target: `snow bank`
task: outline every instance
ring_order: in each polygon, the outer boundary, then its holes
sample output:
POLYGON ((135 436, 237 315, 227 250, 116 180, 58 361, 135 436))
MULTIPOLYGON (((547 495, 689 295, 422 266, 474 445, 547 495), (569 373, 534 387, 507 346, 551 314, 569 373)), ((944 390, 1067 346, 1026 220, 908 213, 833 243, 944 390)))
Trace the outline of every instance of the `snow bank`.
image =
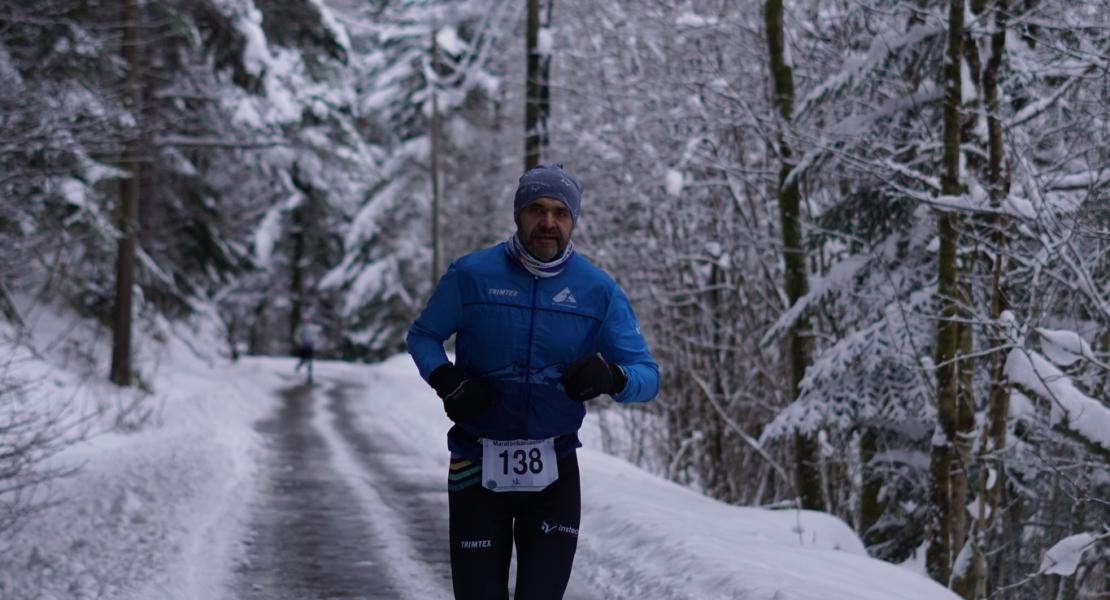
POLYGON ((249 425, 271 407, 258 401, 260 389, 277 387, 271 371, 251 363, 214 369, 175 370, 155 379, 154 388, 164 392, 146 401, 157 404, 162 424, 134 433, 101 433, 53 458, 53 465, 80 467, 76 475, 56 481, 48 491, 54 504, 26 521, 25 526, 0 542, 0 597, 13 599, 156 598, 170 600, 214 597, 237 550, 238 531, 254 475, 252 451, 257 441, 249 425))
POLYGON ((776 511, 726 505, 639 470, 625 462, 588 449, 581 454, 584 510, 582 543, 587 547, 605 546, 601 552, 618 555, 641 572, 626 582, 643 590, 646 598, 731 598, 813 600, 868 600, 957 598, 951 592, 923 577, 896 566, 868 558, 858 537, 843 522, 826 514, 807 511, 776 511), (665 595, 653 595, 652 589, 671 590, 665 595))
POLYGON ((60 415, 67 430, 64 448, 40 466, 76 472, 39 489, 31 500, 41 509, 21 520, 21 527, 0 536, 0 596, 3 600, 110 598, 211 598, 236 551, 241 503, 249 493, 255 468, 252 452, 258 442, 250 424, 271 409, 267 392, 280 382, 263 360, 227 366, 219 356, 223 336, 214 319, 202 316, 187 324, 172 324, 161 319, 136 324, 134 368, 141 387, 122 389, 106 382, 111 335, 105 328, 49 304, 16 298, 27 328, 24 332, 0 331, 0 352, 6 381, 24 382, 22 398, 3 397, 3 402, 27 402, 27 407, 60 415))

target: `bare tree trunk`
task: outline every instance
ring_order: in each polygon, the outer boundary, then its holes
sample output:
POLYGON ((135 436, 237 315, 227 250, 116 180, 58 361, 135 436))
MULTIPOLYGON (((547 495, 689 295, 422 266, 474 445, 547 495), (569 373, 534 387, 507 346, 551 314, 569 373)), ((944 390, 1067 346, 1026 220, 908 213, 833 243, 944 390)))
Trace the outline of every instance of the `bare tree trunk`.
POLYGON ((860 466, 862 474, 859 507, 858 531, 867 548, 871 546, 876 542, 876 532, 871 530, 878 522, 884 510, 884 503, 880 498, 883 482, 879 474, 875 473, 871 462, 878 451, 878 430, 875 424, 864 424, 860 440, 860 466))
MULTIPOLYGON (((132 382, 132 364, 131 359, 134 274, 141 170, 139 159, 140 151, 137 135, 133 135, 124 145, 124 164, 131 176, 120 184, 118 224, 120 236, 117 243, 116 280, 116 291, 113 324, 113 347, 110 380, 118 385, 130 386, 132 382)), ((126 67, 124 98, 127 106, 141 126, 140 90, 138 84, 138 62, 137 33, 139 13, 137 0, 123 0, 123 29, 121 55, 126 67)))
MULTIPOLYGON (((972 450, 975 439, 975 421, 976 405, 973 387, 973 364, 965 358, 974 353, 974 334, 970 304, 973 294, 971 282, 976 256, 968 252, 961 258, 959 251, 959 236, 965 219, 957 214, 957 287, 962 293, 955 297, 958 347, 954 365, 958 384, 956 400, 956 436, 951 439, 950 494, 951 511, 950 534, 952 552, 957 553, 972 552, 968 546, 969 516, 965 508, 970 500, 970 478, 974 464, 972 450)), ((973 38, 973 33, 963 26, 963 41, 962 54, 967 66, 969 90, 961 89, 961 96, 972 96, 981 88, 983 69, 978 45, 973 38)), ((973 132, 974 117, 963 119, 963 115, 982 108, 977 98, 971 97, 966 106, 962 102, 957 107, 961 128, 959 137, 960 143, 977 139, 973 132)), ((954 589, 967 584, 971 561, 954 561, 960 563, 959 569, 953 573, 950 585, 954 589)), ((966 168, 982 169, 982 162, 974 152, 964 158, 966 168)), ((973 11, 982 12, 986 0, 968 0, 973 11)), ((963 192, 957 175, 955 193, 963 192)), ((970 588, 961 593, 966 596, 975 592, 970 588)))
MULTIPOLYGON (((968 513, 965 509, 970 500, 970 480, 974 459, 972 451, 975 435, 975 401, 973 387, 971 363, 962 358, 973 354, 973 331, 967 300, 972 297, 969 283, 972 260, 959 261, 964 267, 957 272, 958 284, 963 291, 957 300, 957 319, 958 353, 955 365, 958 381, 956 415, 956 433, 953 439, 950 473, 951 531, 951 545, 953 552, 961 552, 968 541, 968 513)), ((963 581, 968 575, 966 567, 962 571, 952 575, 963 581)))
MULTIPOLYGON (((966 218, 957 214, 957 287, 962 293, 955 299, 958 343, 954 366, 958 383, 956 399, 956 434, 952 440, 950 475, 950 535, 955 567, 951 576, 949 586, 965 598, 971 598, 975 592, 969 581, 969 571, 973 564, 970 558, 973 550, 968 544, 969 516, 966 510, 970 497, 970 479, 973 466, 972 448, 975 438, 975 402, 971 363, 964 358, 973 354, 974 344, 974 332, 969 304, 974 295, 971 284, 976 255, 971 252, 960 253, 960 237, 966 218)), ((981 88, 982 64, 979 49, 972 32, 965 27, 963 33, 963 58, 966 62, 967 82, 972 89, 961 89, 961 96, 972 96, 981 88)), ((978 138, 973 132, 974 117, 963 119, 963 115, 971 113, 981 108, 976 97, 971 97, 966 105, 960 104, 961 143, 970 143, 978 138)), ((965 168, 982 170, 982 161, 974 152, 964 158, 965 168)), ((982 12, 985 0, 967 0, 973 11, 982 12)))
MULTIPOLYGON (((540 0, 528 0, 526 52, 527 68, 526 102, 525 111, 525 170, 533 168, 545 158, 548 142, 547 120, 550 113, 550 93, 548 84, 550 67, 550 48, 541 46, 540 39, 541 27, 540 0)), ((545 28, 550 26, 554 0, 548 0, 545 28)))
POLYGON ((266 310, 269 305, 268 298, 264 297, 255 304, 252 313, 253 317, 251 322, 249 331, 248 352, 251 355, 258 355, 268 352, 264 345, 265 336, 264 333, 267 329, 265 321, 266 317, 266 310))
MULTIPOLYGON (((991 592, 986 575, 986 551, 1001 534, 995 530, 1000 520, 1002 489, 1006 486, 1004 456, 1009 406, 1009 392, 1004 373, 1004 333, 1001 323, 1001 315, 1008 307, 1006 288, 1006 263, 1004 259, 1007 219, 999 213, 994 219, 994 259, 992 280, 991 318, 993 325, 993 334, 990 344, 990 366, 991 376, 988 401, 988 421, 983 438, 980 466, 980 512, 976 532, 975 590, 977 598, 987 598, 991 592)), ((987 180, 992 207, 998 207, 1009 192, 1008 178, 1003 172, 1004 154, 998 85, 999 73, 1002 65, 1008 22, 1009 0, 996 0, 990 57, 985 68, 983 79, 984 97, 987 114, 989 157, 987 180)))
MULTIPOLYGON (((968 514, 965 508, 969 504, 970 492, 970 480, 973 463, 972 447, 975 435, 975 408, 972 387, 972 369, 961 358, 956 361, 957 376, 959 383, 957 392, 956 431, 952 446, 950 472, 950 504, 951 516, 950 525, 951 547, 953 552, 966 553, 962 561, 954 561, 961 566, 952 573, 950 587, 964 598, 973 598, 975 593, 974 539, 968 539, 968 514)), ((958 347, 960 356, 972 355, 972 329, 965 299, 972 297, 969 290, 958 299, 958 347)))
MULTIPOLYGON (((951 505, 950 472, 954 452, 952 447, 956 434, 958 415, 957 401, 959 382, 956 360, 959 347, 959 328, 956 321, 960 293, 957 268, 957 215, 948 211, 937 211, 940 247, 938 261, 938 290, 940 313, 936 341, 937 423, 932 444, 930 467, 931 502, 927 532, 928 549, 926 559, 927 571, 933 579, 945 585, 949 584, 952 562, 952 512, 963 508, 951 505)), ((960 106, 962 94, 961 71, 964 7, 964 0, 949 0, 949 24, 947 52, 944 74, 944 171, 942 181, 942 194, 955 195, 960 193, 959 167, 960 159, 960 106)))
MULTIPOLYGON (((766 0, 765 13, 771 72, 773 81, 773 100, 781 120, 777 142, 780 164, 777 192, 783 243, 784 273, 784 286, 789 302, 793 304, 808 292, 808 283, 800 220, 801 195, 798 181, 788 177, 796 162, 785 134, 785 128, 792 118, 795 91, 792 65, 787 62, 783 18, 783 4, 781 0, 766 0)), ((815 434, 795 433, 796 483, 802 508, 816 510, 826 510, 822 490, 818 451, 815 434)), ((790 379, 790 400, 796 400, 799 394, 799 385, 811 359, 810 321, 806 314, 797 319, 788 333, 787 359, 790 379)))

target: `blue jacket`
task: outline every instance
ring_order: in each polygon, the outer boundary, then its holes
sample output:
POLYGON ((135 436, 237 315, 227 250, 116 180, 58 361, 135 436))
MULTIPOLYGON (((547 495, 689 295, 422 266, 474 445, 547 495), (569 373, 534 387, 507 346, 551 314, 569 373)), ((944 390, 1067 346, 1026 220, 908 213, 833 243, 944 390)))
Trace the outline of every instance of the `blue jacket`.
POLYGON ((568 365, 584 356, 600 352, 607 361, 621 365, 629 378, 625 388, 613 398, 621 403, 649 401, 659 392, 659 371, 641 333, 629 300, 613 279, 579 254, 574 254, 560 274, 547 278, 535 277, 509 256, 504 243, 459 258, 442 277, 426 307, 412 326, 407 337, 408 349, 425 381, 436 368, 449 361, 442 345, 452 334, 456 334, 456 364, 471 376, 486 379, 500 396, 499 404, 470 421, 458 423, 449 436, 449 446, 453 454, 477 459, 477 437, 506 440, 557 437, 556 448, 562 457, 579 445, 576 434, 586 413, 585 404, 569 398, 558 380, 568 365))

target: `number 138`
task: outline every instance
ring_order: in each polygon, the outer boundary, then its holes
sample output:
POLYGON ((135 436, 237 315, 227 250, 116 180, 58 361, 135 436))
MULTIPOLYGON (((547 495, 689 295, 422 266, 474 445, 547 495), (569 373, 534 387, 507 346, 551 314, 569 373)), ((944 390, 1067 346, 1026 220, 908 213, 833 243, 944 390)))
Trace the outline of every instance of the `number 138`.
MULTIPOLYGON (((518 449, 513 452, 511 457, 514 462, 512 469, 513 473, 520 475, 530 472, 534 474, 540 473, 543 469, 542 454, 539 448, 532 448, 526 453, 524 449, 518 449)), ((507 450, 499 453, 498 455, 502 460, 503 470, 503 474, 508 474, 510 467, 510 456, 507 450)))

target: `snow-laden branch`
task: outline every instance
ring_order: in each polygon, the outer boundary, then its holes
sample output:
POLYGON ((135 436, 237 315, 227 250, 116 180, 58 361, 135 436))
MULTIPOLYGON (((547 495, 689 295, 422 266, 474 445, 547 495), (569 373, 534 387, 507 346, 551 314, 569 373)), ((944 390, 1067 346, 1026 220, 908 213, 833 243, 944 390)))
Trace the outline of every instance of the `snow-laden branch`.
POLYGON ((916 46, 927 39, 945 33, 945 29, 939 21, 928 24, 916 25, 907 32, 889 31, 876 36, 867 51, 861 55, 846 58, 842 69, 814 88, 799 104, 795 119, 800 119, 830 96, 838 94, 860 82, 867 81, 870 74, 882 65, 891 57, 904 49, 916 46))
POLYGON ((1104 187, 1110 183, 1110 174, 1103 170, 1091 171, 1064 174, 1051 178, 1046 187, 1047 191, 1070 191, 1085 190, 1104 187))
POLYGON ((1066 577, 1074 575, 1080 563, 1085 552, 1110 539, 1110 526, 1101 532, 1086 532, 1066 537, 1058 542, 1046 552, 1036 575, 1057 575, 1066 577))
POLYGON ((240 140, 223 138, 173 135, 164 135, 153 138, 153 146, 204 148, 241 149, 266 148, 290 145, 289 140, 282 138, 278 138, 247 140, 240 140))
POLYGON ((483 12, 472 41, 468 43, 458 36, 457 30, 449 26, 438 30, 435 35, 436 43, 448 53, 436 58, 450 69, 446 75, 436 72, 432 65, 433 59, 425 51, 420 58, 420 67, 425 79, 439 90, 458 88, 450 96, 454 98, 453 105, 458 105, 466 98, 467 92, 477 85, 491 86, 490 76, 482 70, 488 63, 499 39, 496 32, 499 22, 506 17, 503 13, 520 3, 504 2, 497 2, 487 11, 483 12), (457 59, 450 55, 455 54, 457 59))
MULTIPOLYGON (((936 292, 935 286, 927 286, 911 293, 907 301, 891 301, 883 311, 882 316, 859 330, 845 334, 831 347, 823 351, 806 371, 800 386, 801 390, 798 399, 780 411, 764 429, 760 439, 762 443, 793 431, 815 431, 823 426, 846 430, 862 420, 879 414, 885 408, 879 403, 870 401, 862 390, 852 389, 850 399, 836 399, 829 389, 828 382, 840 384, 851 371, 862 364, 865 369, 881 360, 903 361, 899 368, 913 369, 919 365, 905 366, 921 361, 920 350, 913 341, 914 327, 906 313, 930 302, 936 292)), ((928 380, 908 381, 910 390, 928 390, 928 380)), ((918 367, 918 374, 926 370, 922 367, 918 367)))
POLYGON ((993 215, 999 215, 1027 219, 1032 219, 1036 217, 1036 213, 1033 207, 1026 198, 1016 195, 1011 195, 1006 198, 996 207, 991 205, 990 200, 980 188, 969 193, 956 196, 941 195, 933 197, 923 197, 922 200, 927 204, 941 211, 952 211, 970 214, 993 215))
POLYGON ((1101 402, 1085 394, 1077 388, 1069 377, 1042 355, 1029 349, 1015 348, 1007 356, 1004 371, 1007 378, 1011 383, 1021 386, 1050 403, 1051 409, 1049 418, 1052 425, 1061 425, 1090 444, 1110 453, 1110 409, 1101 402))
POLYGON ((907 165, 897 163, 897 162, 888 158, 882 161, 882 166, 899 175, 922 183, 928 186, 928 188, 937 192, 941 191, 941 183, 939 178, 916 170, 907 165))
POLYGON ((1054 105, 1062 97, 1069 92, 1074 85, 1082 78, 1076 75, 1057 87, 1054 92, 1038 100, 1032 102, 1026 106, 1005 123, 1006 130, 1020 127, 1041 114, 1050 107, 1054 105))
POLYGON ((342 50, 344 57, 349 57, 351 54, 351 44, 347 29, 340 23, 337 17, 323 0, 307 0, 317 12, 319 19, 319 24, 329 36, 334 43, 342 50))
POLYGON ((760 340, 760 346, 766 346, 789 330, 801 315, 811 306, 830 292, 840 289, 846 284, 852 281, 858 272, 869 263, 870 257, 865 255, 854 255, 834 264, 826 276, 813 278, 810 291, 799 299, 778 317, 760 340))
POLYGON ((1040 337, 1042 350, 1048 359, 1054 363, 1063 367, 1067 367, 1082 359, 1092 363, 1104 369, 1110 370, 1110 365, 1101 362, 1095 355, 1089 343, 1074 331, 1041 328, 1034 329, 1040 337))
MULTIPOLYGON (((819 166, 840 147, 844 144, 843 140, 857 140, 862 133, 870 130, 879 122, 898 114, 919 110, 921 106, 937 102, 943 99, 943 90, 925 82, 919 91, 889 100, 873 111, 851 115, 837 122, 828 131, 821 133, 821 139, 815 144, 815 148, 806 152, 787 176, 786 182, 791 183, 819 166)), ((939 191, 939 182, 935 186, 939 191)), ((915 178, 921 177, 914 173, 915 178)))

